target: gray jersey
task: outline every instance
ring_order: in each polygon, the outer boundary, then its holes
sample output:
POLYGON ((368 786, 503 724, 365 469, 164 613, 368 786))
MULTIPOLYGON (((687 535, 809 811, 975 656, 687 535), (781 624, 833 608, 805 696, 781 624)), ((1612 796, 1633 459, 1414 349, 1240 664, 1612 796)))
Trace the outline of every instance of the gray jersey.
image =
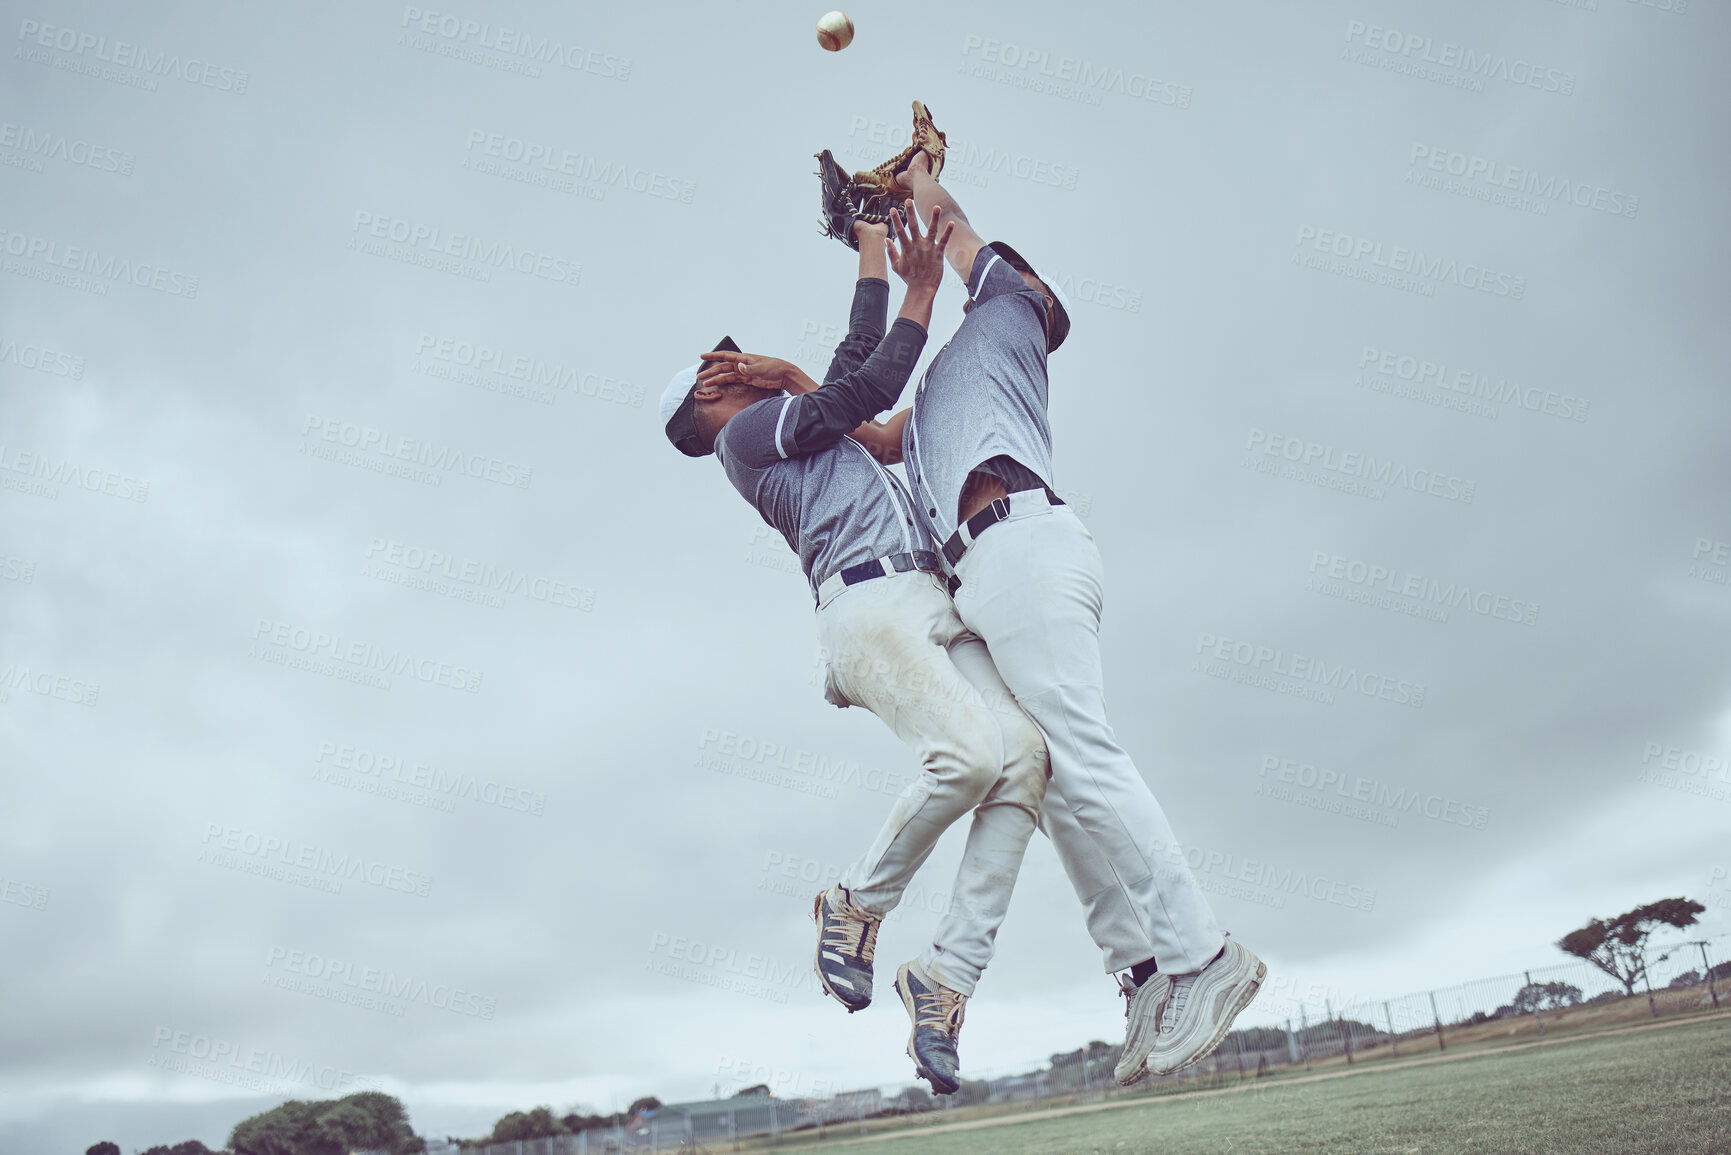
POLYGON ((935 549, 902 485, 846 431, 891 405, 900 393, 924 345, 925 333, 920 325, 902 318, 884 334, 883 317, 887 283, 876 280, 859 282, 850 334, 839 350, 822 389, 802 395, 773 395, 734 415, 718 436, 715 451, 733 485, 786 540, 798 555, 814 595, 824 579, 851 565, 917 549, 935 549))
POLYGON ((930 364, 916 391, 912 414, 903 431, 903 455, 918 512, 933 537, 941 542, 955 530, 959 497, 968 475, 988 459, 1003 455, 1022 465, 1047 486, 1051 485, 1051 441, 1047 410, 1048 390, 1043 296, 993 251, 982 246, 968 282, 973 305, 958 330, 930 364))

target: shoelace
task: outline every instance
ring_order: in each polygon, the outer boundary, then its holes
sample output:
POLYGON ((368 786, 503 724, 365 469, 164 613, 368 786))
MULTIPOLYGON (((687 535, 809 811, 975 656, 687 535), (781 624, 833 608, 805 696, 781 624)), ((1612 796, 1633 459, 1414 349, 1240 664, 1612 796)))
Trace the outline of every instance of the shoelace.
POLYGON ((879 922, 860 911, 844 898, 834 904, 834 910, 840 916, 829 924, 823 946, 835 948, 845 956, 856 956, 869 965, 873 960, 879 922))
POLYGON ((1125 999, 1125 1016, 1128 1020, 1130 1016, 1134 998, 1140 988, 1129 978, 1125 976, 1119 976, 1120 993, 1125 999))
POLYGON ((922 993, 916 994, 916 1028, 921 1026, 933 1028, 944 1032, 954 1039, 958 1034, 963 1022, 967 997, 945 987, 939 985, 922 993))
POLYGON ((1194 985, 1195 976, 1191 975, 1173 979, 1169 999, 1163 1015, 1163 1022, 1172 1022, 1183 1012, 1189 992, 1194 985))

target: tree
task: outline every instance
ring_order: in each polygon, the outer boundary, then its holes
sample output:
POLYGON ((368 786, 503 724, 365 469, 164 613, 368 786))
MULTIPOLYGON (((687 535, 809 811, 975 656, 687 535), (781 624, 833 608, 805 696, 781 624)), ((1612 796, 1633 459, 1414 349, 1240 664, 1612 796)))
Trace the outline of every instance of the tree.
POLYGON ((87 1148, 85 1155, 122 1155, 121 1150, 117 1144, 111 1141, 100 1141, 87 1148))
POLYGON ((1692 969, 1674 977, 1668 985, 1672 988, 1682 988, 1691 987, 1703 983, 1705 980, 1699 971, 1692 969))
POLYGON ((1545 982, 1541 983, 1530 983, 1519 990, 1511 1003, 1512 1013, 1519 1014, 1576 1006, 1583 1002, 1583 993, 1579 987, 1563 982, 1545 982))
POLYGON ((1683 928, 1695 923, 1697 915, 1706 909, 1702 904, 1685 898, 1666 898, 1637 907, 1608 921, 1595 918, 1583 927, 1564 936, 1556 945, 1566 952, 1584 959, 1623 985, 1627 995, 1633 996, 1636 984, 1647 974, 1645 947, 1648 937, 1662 925, 1683 928))
POLYGON ((550 1107, 539 1106, 528 1112, 511 1112, 496 1122, 491 1138, 492 1142, 499 1142, 524 1139, 535 1139, 570 1133, 563 1120, 554 1116, 550 1107))
POLYGON ((761 1096, 772 1096, 772 1091, 768 1085, 760 1083, 737 1091, 732 1097, 737 1098, 761 1096))
POLYGON ((627 1111, 628 1116, 637 1116, 660 1109, 664 1104, 656 1097, 652 1095, 642 1097, 632 1102, 627 1111))
MULTIPOLYGON (((226 1155, 222 1152, 213 1152, 201 1140, 191 1139, 173 1146, 161 1145, 154 1146, 146 1150, 142 1155, 226 1155)), ((115 1153, 119 1155, 119 1150, 116 1146, 115 1153)))
POLYGON ((414 1135, 401 1102, 380 1092, 366 1091, 337 1100, 313 1102, 289 1101, 272 1110, 241 1122, 232 1131, 228 1144, 237 1155, 347 1155, 353 1149, 381 1149, 396 1155, 417 1155, 425 1150, 425 1141, 414 1135))

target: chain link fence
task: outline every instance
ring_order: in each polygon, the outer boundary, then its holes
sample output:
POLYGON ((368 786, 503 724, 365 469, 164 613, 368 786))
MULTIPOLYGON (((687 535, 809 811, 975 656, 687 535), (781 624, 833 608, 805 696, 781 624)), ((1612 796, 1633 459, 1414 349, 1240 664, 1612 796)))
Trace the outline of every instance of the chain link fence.
POLYGON ((823 1098, 782 1098, 761 1094, 666 1106, 638 1119, 569 1134, 464 1147, 463 1155, 633 1155, 661 1151, 722 1152, 873 1130, 905 1122, 935 1122, 981 1104, 1039 1103, 1054 1106, 1126 1095, 1146 1095, 1218 1087, 1302 1068, 1381 1062, 1452 1049, 1463 1051, 1686 1014, 1731 1008, 1731 956, 1722 937, 1679 944, 1647 959, 1646 973, 1629 988, 1583 960, 1386 999, 1337 999, 1330 991, 1286 991, 1276 984, 1267 987, 1242 1017, 1267 1024, 1234 1030, 1213 1054, 1185 1071, 1122 1088, 1112 1077, 1120 1047, 1100 1042, 1049 1059, 971 1073, 956 1096, 933 1097, 922 1083, 837 1093, 823 1098))

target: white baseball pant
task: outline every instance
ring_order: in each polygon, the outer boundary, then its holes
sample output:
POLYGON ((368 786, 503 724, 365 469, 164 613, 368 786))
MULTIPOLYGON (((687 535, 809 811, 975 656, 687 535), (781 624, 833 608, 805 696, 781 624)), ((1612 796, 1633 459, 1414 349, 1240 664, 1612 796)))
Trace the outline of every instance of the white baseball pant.
POLYGON ((1106 721, 1099 639, 1104 570, 1092 535, 1067 506, 1051 506, 1043 492, 1035 490, 1010 495, 1011 517, 983 531, 955 567, 961 582, 953 603, 965 626, 984 640, 999 674, 1046 739, 1052 771, 1041 820, 1084 907, 1088 931, 1103 952, 1106 971, 1123 970, 1152 956, 1165 974, 1200 971, 1224 945, 1224 936, 1175 839, 1162 808, 1106 721))
POLYGON ((941 581, 930 573, 906 572, 849 586, 817 609, 818 635, 827 670, 826 698, 838 706, 859 705, 878 715, 916 753, 922 772, 898 795, 887 821, 865 854, 845 870, 841 881, 859 907, 882 916, 892 910, 944 831, 971 809, 974 813, 949 908, 919 963, 931 979, 969 996, 987 964, 1039 813, 1048 777, 1045 743, 993 671, 983 643, 965 629, 941 581), (986 695, 957 670, 960 664, 985 685, 986 695))

